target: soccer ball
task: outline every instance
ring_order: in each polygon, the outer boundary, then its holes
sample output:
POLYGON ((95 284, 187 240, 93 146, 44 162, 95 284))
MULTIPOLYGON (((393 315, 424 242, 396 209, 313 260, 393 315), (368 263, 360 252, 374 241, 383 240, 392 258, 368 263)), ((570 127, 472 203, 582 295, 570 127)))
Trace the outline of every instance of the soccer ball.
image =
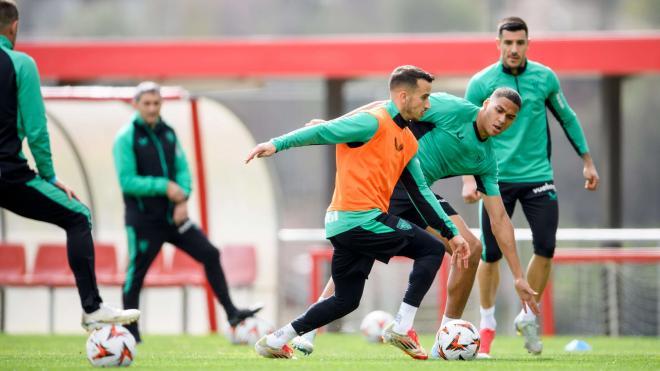
POLYGON ((119 325, 110 324, 99 329, 92 331, 87 340, 86 346, 87 352, 87 357, 91 364, 96 367, 127 367, 133 362, 136 351, 136 343, 134 338, 130 332, 125 328, 119 325))
POLYGON ((234 327, 229 326, 229 324, 225 325, 227 326, 223 326, 223 332, 227 340, 228 340, 233 344, 240 344, 237 340, 235 334, 236 336, 236 332, 234 327))
POLYGON ((436 340, 439 345, 438 349, 438 353, 440 357, 446 360, 471 360, 475 358, 480 348, 480 335, 474 325, 467 321, 461 320, 454 320, 448 322, 437 331, 436 340))
POLYGON ((386 312, 380 310, 376 310, 371 312, 366 315, 360 325, 360 329, 365 338, 368 342, 377 343, 383 341, 382 336, 383 331, 386 326, 394 319, 392 315, 386 312))
POLYGON ((237 344, 248 344, 253 346, 259 339, 265 335, 272 333, 275 329, 274 326, 264 319, 257 317, 250 317, 238 324, 234 329, 232 343, 237 344))

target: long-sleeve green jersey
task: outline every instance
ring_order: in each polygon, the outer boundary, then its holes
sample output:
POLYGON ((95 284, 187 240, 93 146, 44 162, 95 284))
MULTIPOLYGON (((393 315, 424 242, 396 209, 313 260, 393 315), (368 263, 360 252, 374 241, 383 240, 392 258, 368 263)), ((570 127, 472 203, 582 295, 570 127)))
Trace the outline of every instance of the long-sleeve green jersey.
POLYGON ((454 176, 469 175, 474 175, 478 185, 479 190, 487 195, 499 195, 497 161, 490 138, 481 139, 478 134, 476 122, 479 107, 462 98, 441 92, 431 94, 430 99, 431 106, 420 120, 410 127, 418 140, 419 147, 417 156, 427 184, 431 185, 437 180, 454 176))
POLYGON ((55 180, 44 102, 41 94, 39 74, 34 60, 25 53, 14 51, 12 43, 4 36, 0 36, 0 97, 0 178, 16 181, 27 181, 34 178, 34 173, 29 169, 25 156, 22 152, 22 141, 26 137, 31 152, 34 158, 39 176, 46 180, 51 181, 55 180))
MULTIPOLYGON (((378 130, 379 126, 378 118, 367 112, 362 112, 352 116, 340 118, 318 125, 302 128, 271 140, 278 151, 301 146, 319 144, 333 144, 348 143, 357 147, 369 141, 378 130)), ((428 220, 430 226, 436 229, 444 236, 450 239, 459 233, 457 229, 439 205, 425 181, 416 155, 406 165, 401 178, 415 205, 428 220)), ((364 224, 375 218, 383 212, 377 208, 368 210, 350 211, 328 211, 325 218, 326 234, 328 238, 364 224)), ((391 117, 400 119, 400 115, 395 105, 390 101, 384 106, 391 117)))
POLYGON ((474 75, 470 81, 466 91, 466 99, 477 105, 481 105, 498 87, 509 87, 515 89, 522 98, 522 106, 513 124, 506 131, 491 139, 498 161, 500 181, 516 183, 549 181, 553 179, 553 172, 551 164, 551 141, 546 108, 556 117, 570 142, 580 157, 589 151, 586 140, 578 118, 567 102, 563 94, 556 74, 549 68, 539 63, 527 60, 524 66, 520 68, 516 76, 499 61, 474 75))

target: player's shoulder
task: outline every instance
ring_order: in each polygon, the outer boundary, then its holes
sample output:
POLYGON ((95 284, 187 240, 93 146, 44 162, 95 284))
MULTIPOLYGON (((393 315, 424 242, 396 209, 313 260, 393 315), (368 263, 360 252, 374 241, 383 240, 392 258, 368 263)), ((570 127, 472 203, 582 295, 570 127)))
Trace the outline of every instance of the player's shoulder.
POLYGON ((444 92, 431 93, 430 100, 431 105, 430 110, 449 111, 461 111, 472 108, 479 108, 468 100, 462 97, 457 96, 444 92))
POLYGON ((131 120, 120 127, 115 136, 115 142, 126 140, 132 138, 135 129, 134 125, 133 120, 131 120))
POLYGON ((486 67, 474 74, 471 80, 475 82, 479 81, 496 76, 501 72, 501 63, 498 61, 486 67))
POLYGON ((532 72, 548 76, 556 76, 555 72, 548 66, 545 65, 539 62, 528 60, 527 63, 527 69, 531 72, 532 72))
POLYGON ((5 51, 10 57, 16 71, 26 70, 31 71, 36 71, 36 63, 34 59, 29 55, 23 52, 9 49, 4 49, 5 51))
POLYGON ((463 98, 453 95, 446 92, 435 92, 430 95, 430 100, 433 102, 438 102, 457 103, 465 100, 463 98))

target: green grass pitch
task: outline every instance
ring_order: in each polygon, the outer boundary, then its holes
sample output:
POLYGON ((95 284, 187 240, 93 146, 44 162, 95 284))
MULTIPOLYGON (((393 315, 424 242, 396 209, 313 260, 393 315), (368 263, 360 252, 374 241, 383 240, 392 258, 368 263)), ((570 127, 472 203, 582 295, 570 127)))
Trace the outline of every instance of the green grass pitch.
MULTIPOLYGON (((592 352, 578 354, 564 352, 562 347, 574 337, 544 338, 544 354, 539 357, 529 356, 522 347, 522 338, 500 336, 495 341, 493 349, 494 359, 465 362, 457 361, 451 362, 439 360, 415 361, 390 345, 366 343, 359 335, 335 334, 320 334, 317 339, 317 349, 309 358, 299 355, 293 360, 281 360, 263 359, 257 356, 251 347, 231 345, 223 336, 145 336, 145 342, 139 346, 133 369, 183 370, 351 370, 394 370, 401 371, 422 370, 507 370, 551 369, 560 370, 570 369, 591 370, 660 370, 660 337, 581 337, 593 347, 592 352)), ((91 369, 90 365, 85 358, 85 336, 23 336, 0 334, 0 370, 25 370, 29 369, 54 370, 91 369)), ((428 351, 433 339, 431 335, 420 336, 428 351)))

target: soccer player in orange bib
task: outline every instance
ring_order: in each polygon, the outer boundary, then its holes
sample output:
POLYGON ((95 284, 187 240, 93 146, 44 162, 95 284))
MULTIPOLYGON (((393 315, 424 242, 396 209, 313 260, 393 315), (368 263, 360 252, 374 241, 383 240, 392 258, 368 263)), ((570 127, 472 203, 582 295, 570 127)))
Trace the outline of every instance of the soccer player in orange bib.
POLYGON ((375 260, 387 263, 392 256, 405 256, 414 260, 407 290, 395 319, 384 331, 384 340, 416 359, 427 359, 428 355, 419 342, 413 324, 416 312, 424 296, 430 287, 442 262, 444 251, 444 245, 428 232, 405 220, 388 213, 389 201, 397 181, 401 181, 412 201, 432 227, 448 240, 453 251, 452 264, 467 264, 470 252, 467 244, 446 214, 439 205, 425 181, 417 157, 417 141, 408 126, 411 121, 420 119, 430 106, 429 99, 433 76, 415 66, 402 66, 395 69, 390 78, 390 100, 383 107, 330 121, 321 125, 306 127, 257 145, 248 155, 246 163, 257 157, 267 157, 288 148, 319 144, 336 144, 336 181, 333 199, 327 211, 325 221, 326 236, 334 247, 331 268, 331 274, 336 286, 334 295, 313 305, 295 320, 257 342, 254 348, 260 356, 271 358, 292 358, 293 352, 288 343, 293 338, 327 324, 348 314, 358 307, 366 281, 375 260))

